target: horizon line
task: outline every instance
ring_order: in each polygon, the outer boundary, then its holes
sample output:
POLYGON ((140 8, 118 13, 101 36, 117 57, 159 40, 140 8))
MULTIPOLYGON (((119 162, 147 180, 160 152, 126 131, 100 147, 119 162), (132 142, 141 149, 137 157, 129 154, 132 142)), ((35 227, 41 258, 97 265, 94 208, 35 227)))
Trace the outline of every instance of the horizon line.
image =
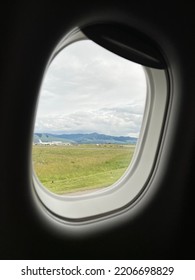
POLYGON ((62 133, 54 132, 35 132, 32 134, 42 134, 59 135, 59 136, 62 135, 75 135, 79 134, 84 135, 88 135, 95 134, 108 136, 117 137, 127 137, 134 138, 138 139, 139 137, 134 136, 130 136, 126 135, 127 136, 122 135, 116 136, 117 135, 112 135, 108 134, 95 132, 85 133, 78 132, 76 133, 72 132, 74 133, 60 132, 62 133))

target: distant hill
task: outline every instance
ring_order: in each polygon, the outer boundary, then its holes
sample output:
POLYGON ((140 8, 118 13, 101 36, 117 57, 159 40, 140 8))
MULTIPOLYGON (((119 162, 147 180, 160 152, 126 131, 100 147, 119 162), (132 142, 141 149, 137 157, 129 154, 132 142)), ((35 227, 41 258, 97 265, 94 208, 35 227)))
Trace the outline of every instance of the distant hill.
POLYGON ((34 140, 33 138, 34 143, 38 143, 39 139, 44 142, 61 141, 64 143, 81 144, 109 144, 107 143, 114 144, 136 144, 137 142, 137 138, 133 137, 123 136, 113 136, 102 134, 95 133, 85 134, 60 134, 60 135, 48 133, 34 133, 34 140))

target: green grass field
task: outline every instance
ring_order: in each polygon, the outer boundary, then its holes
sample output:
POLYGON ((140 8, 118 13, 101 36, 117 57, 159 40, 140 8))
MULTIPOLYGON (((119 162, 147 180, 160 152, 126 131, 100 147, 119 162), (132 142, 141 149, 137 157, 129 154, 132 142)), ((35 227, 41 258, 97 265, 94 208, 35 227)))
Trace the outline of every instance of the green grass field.
POLYGON ((42 184, 50 191, 57 194, 63 194, 95 189, 106 187, 111 185, 115 182, 122 176, 129 165, 136 146, 130 145, 116 145, 118 144, 92 145, 83 144, 76 146, 47 146, 39 145, 33 146, 32 154, 33 156, 33 166, 36 174, 42 184))

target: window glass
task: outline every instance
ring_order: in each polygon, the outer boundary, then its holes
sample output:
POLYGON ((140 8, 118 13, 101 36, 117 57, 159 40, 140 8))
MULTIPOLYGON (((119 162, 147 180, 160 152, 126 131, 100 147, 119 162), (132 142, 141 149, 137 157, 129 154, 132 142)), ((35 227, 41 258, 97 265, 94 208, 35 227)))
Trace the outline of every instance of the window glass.
POLYGON ((47 71, 42 85, 35 124, 33 140, 32 156, 34 171, 38 179, 48 190, 57 194, 65 195, 82 194, 110 186, 116 182, 125 172, 129 166, 138 140, 142 122, 146 97, 146 80, 143 68, 139 65, 118 56, 108 51, 89 40, 83 40, 70 45, 58 53, 51 63, 47 71))

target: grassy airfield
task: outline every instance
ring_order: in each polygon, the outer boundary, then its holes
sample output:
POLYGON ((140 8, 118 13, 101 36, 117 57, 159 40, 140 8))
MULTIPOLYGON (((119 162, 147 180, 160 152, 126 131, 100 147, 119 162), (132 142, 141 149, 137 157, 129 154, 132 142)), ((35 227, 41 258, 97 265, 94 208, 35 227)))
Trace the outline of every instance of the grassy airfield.
POLYGON ((102 188, 112 185, 115 182, 123 175, 130 163, 135 149, 135 145, 101 144, 103 145, 85 144, 80 145, 66 146, 61 145, 55 146, 34 145, 32 150, 33 166, 36 174, 42 184, 51 192, 62 195, 65 194, 102 188))

